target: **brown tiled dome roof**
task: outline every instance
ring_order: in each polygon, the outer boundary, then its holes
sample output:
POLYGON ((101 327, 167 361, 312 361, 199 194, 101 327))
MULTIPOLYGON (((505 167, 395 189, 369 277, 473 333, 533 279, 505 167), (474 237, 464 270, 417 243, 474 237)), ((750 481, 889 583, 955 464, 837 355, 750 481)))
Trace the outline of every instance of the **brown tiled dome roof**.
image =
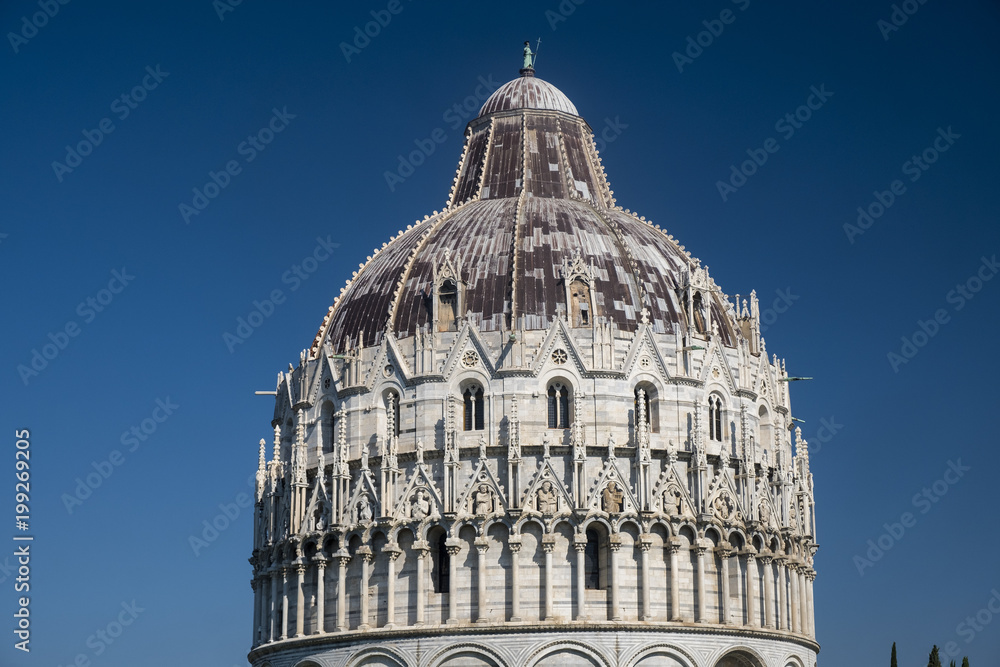
MULTIPOLYGON (((459 272, 464 291, 461 316, 468 316, 480 331, 546 328, 565 311, 564 265, 584 266, 593 277, 594 320, 612 322, 621 330, 634 332, 646 311, 654 332, 686 331, 691 321, 681 292, 688 273, 696 270, 699 264, 665 232, 615 205, 590 129, 571 102, 553 86, 530 76, 523 76, 499 88, 467 128, 465 146, 446 209, 401 231, 359 269, 331 308, 315 340, 313 350, 329 340, 336 351, 379 343, 387 330, 402 339, 431 324, 434 274, 448 263, 459 272)), ((736 339, 731 305, 711 291, 699 326, 718 324, 723 343, 733 345, 736 339)))

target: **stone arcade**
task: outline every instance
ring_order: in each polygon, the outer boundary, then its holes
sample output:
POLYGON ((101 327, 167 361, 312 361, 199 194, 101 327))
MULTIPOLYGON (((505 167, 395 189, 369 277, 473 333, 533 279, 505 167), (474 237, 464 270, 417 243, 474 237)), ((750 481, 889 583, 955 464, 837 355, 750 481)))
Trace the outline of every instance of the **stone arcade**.
POLYGON ((730 298, 674 237, 615 203, 589 127, 566 96, 528 69, 493 93, 467 129, 465 146, 445 209, 409 226, 367 258, 334 302, 309 349, 278 378, 272 445, 260 442, 253 555, 254 617, 250 660, 255 667, 470 666, 815 667, 817 651, 813 610, 814 502, 807 444, 792 426, 785 364, 765 351, 756 296, 730 298))

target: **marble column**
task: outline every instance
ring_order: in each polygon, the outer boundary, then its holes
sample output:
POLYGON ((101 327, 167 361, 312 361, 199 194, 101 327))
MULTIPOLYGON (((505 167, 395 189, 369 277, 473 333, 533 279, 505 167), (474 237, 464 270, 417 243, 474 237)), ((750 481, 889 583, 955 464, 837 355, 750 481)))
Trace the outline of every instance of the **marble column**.
POLYGON ((788 630, 788 607, 786 577, 786 559, 780 556, 775 558, 778 593, 778 616, 777 620, 780 630, 788 630))
POLYGON ((803 634, 809 634, 809 625, 808 621, 809 611, 806 570, 806 566, 803 565, 798 568, 798 587, 800 615, 799 631, 803 634))
POLYGON ((573 546, 576 552, 576 582, 577 608, 576 621, 586 621, 586 579, 585 552, 587 544, 586 535, 575 534, 573 546))
POLYGON ((322 635, 325 631, 325 576, 326 560, 321 556, 316 560, 317 583, 316 590, 317 606, 316 627, 315 632, 322 635))
POLYGON ((261 625, 261 621, 262 577, 256 576, 251 580, 251 585, 254 592, 253 628, 252 647, 256 647, 260 643, 261 625))
POLYGON ((272 568, 270 572, 271 588, 271 592, 269 600, 269 623, 268 642, 272 642, 276 640, 277 636, 277 616, 279 602, 278 591, 278 568, 272 568))
POLYGON ((304 619, 305 611, 304 588, 304 580, 306 568, 305 564, 301 562, 296 565, 296 627, 295 638, 304 637, 304 619))
POLYGON ((288 579, 289 567, 281 567, 282 595, 281 601, 282 609, 280 633, 279 639, 283 640, 287 638, 288 632, 288 615, 289 607, 288 584, 288 579))
POLYGON ((669 541, 670 559, 670 604, 671 608, 669 617, 671 621, 679 622, 683 620, 680 605, 680 593, 681 591, 679 573, 679 554, 682 544, 682 539, 675 537, 671 537, 669 541))
POLYGON ((337 612, 337 631, 347 631, 349 628, 347 617, 346 594, 346 573, 347 567, 350 557, 345 550, 341 550, 336 557, 338 564, 338 589, 337 612))
POLYGON ((641 605, 642 609, 640 621, 652 621, 650 593, 649 552, 652 545, 651 535, 646 534, 640 536, 639 546, 640 550, 642 583, 641 584, 641 605))
POLYGON ((618 569, 618 555, 621 545, 621 539, 619 535, 613 534, 609 539, 610 556, 609 561, 608 575, 611 581, 611 593, 612 621, 622 621, 622 616, 620 602, 618 569))
POLYGON ((807 633, 811 636, 815 636, 815 622, 814 611, 813 588, 813 583, 816 576, 816 572, 810 568, 806 575, 806 596, 808 613, 807 614, 807 633))
POLYGON ((704 623, 708 621, 706 617, 706 598, 707 594, 706 585, 705 562, 705 555, 709 548, 699 541, 696 547, 697 563, 697 581, 696 585, 697 601, 697 615, 696 622, 704 623))
POLYGON ((757 586, 757 564, 755 554, 752 550, 748 550, 746 554, 746 566, 747 614, 747 626, 756 627, 759 625, 757 608, 758 599, 757 586))
POLYGON ((544 579, 545 583, 544 616, 544 620, 549 621, 554 620, 553 611, 553 583, 552 556, 554 548, 554 535, 547 534, 543 535, 542 544, 544 555, 544 579))
POLYGON ((361 577, 359 587, 360 609, 360 616, 358 629, 362 631, 370 629, 370 610, 369 583, 370 579, 372 555, 371 548, 365 545, 358 548, 357 555, 360 555, 362 560, 361 577))
POLYGON ((510 622, 520 622, 522 619, 520 615, 519 559, 519 555, 521 544, 520 536, 511 536, 508 541, 508 546, 511 552, 511 593, 512 597, 510 622))
POLYGON ((720 622, 723 624, 732 624, 731 613, 730 588, 729 573, 729 559, 733 553, 728 544, 722 544, 715 550, 720 559, 721 597, 720 622))
POLYGON ((791 562, 788 566, 789 589, 790 607, 790 628, 792 632, 800 632, 800 625, 799 596, 798 585, 799 581, 797 564, 791 562))
POLYGON ((387 557, 387 591, 386 598, 387 602, 386 617, 386 627, 391 628, 395 627, 395 597, 396 575, 396 562, 401 553, 399 549, 394 546, 388 546, 383 550, 387 557))
POLYGON ((416 554, 416 605, 417 605, 415 625, 420 626, 424 625, 426 621, 426 593, 427 587, 426 562, 430 553, 428 541, 420 540, 414 542, 413 549, 416 554))
POLYGON ((462 542, 456 539, 446 539, 446 549, 449 555, 449 577, 448 606, 449 612, 446 624, 456 624, 460 622, 457 615, 458 588, 457 575, 457 557, 461 550, 462 542))
POLYGON ((773 565, 772 567, 773 557, 769 554, 765 554, 761 556, 761 562, 763 566, 764 611, 764 627, 771 629, 775 629, 774 608, 774 598, 773 565))
POLYGON ((480 537, 475 539, 475 543, 478 558, 477 563, 477 583, 478 587, 477 602, 477 613, 476 622, 480 623, 484 623, 489 620, 487 617, 489 608, 487 597, 487 572, 486 555, 489 547, 489 543, 487 537, 480 537))

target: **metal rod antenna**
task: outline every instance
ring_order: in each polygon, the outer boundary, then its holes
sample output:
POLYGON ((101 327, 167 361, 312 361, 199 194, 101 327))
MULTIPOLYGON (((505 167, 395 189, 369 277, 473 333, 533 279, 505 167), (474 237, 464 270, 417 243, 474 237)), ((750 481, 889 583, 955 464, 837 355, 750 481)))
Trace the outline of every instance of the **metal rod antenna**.
POLYGON ((533 69, 537 64, 537 56, 540 45, 541 40, 542 39, 538 38, 536 43, 536 47, 534 56, 533 57, 532 63, 533 69))

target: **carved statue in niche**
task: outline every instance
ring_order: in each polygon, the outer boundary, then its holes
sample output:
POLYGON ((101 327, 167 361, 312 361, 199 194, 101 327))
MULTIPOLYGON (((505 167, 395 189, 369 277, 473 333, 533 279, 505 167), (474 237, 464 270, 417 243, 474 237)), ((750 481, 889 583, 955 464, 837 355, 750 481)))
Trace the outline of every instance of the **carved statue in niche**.
POLYGON ((424 463, 424 458, 423 460, 425 446, 422 439, 418 439, 416 445, 416 463, 419 465, 424 463))
POLYGON ((724 521, 729 520, 732 515, 734 507, 733 503, 727 494, 720 494, 713 503, 713 505, 717 517, 724 521))
POLYGON ((544 481, 536 493, 536 504, 537 510, 543 514, 554 514, 557 510, 557 496, 551 481, 544 481))
POLYGON ((669 487, 663 494, 663 509, 669 514, 678 516, 682 514, 683 506, 683 498, 679 489, 675 487, 669 487))
POLYGON ((487 443, 484 435, 481 434, 478 441, 479 453, 479 459, 486 459, 487 455, 486 451, 487 447, 487 443))
POLYGON ((357 505, 357 520, 359 523, 368 522, 372 520, 373 515, 370 501, 366 493, 360 496, 357 505))
POLYGON ((615 455, 616 441, 612 432, 608 438, 608 459, 614 459, 615 455))
POLYGON ((424 489, 418 489, 411 500, 410 509, 410 518, 418 520, 422 520, 430 515, 430 502, 427 493, 424 489))
POLYGON ((603 510, 609 513, 620 513, 622 509, 624 494, 619 488, 616 482, 612 481, 605 488, 602 495, 603 510))
POLYGON ((494 510, 493 493, 492 489, 486 483, 480 483, 477 490, 473 495, 474 514, 479 515, 485 515, 492 514, 494 510))
POLYGON ((770 524, 770 509, 766 501, 761 501, 759 505, 759 519, 761 523, 766 524, 770 524))
POLYGON ((543 458, 549 458, 550 456, 551 436, 550 432, 547 430, 543 432, 543 458))

